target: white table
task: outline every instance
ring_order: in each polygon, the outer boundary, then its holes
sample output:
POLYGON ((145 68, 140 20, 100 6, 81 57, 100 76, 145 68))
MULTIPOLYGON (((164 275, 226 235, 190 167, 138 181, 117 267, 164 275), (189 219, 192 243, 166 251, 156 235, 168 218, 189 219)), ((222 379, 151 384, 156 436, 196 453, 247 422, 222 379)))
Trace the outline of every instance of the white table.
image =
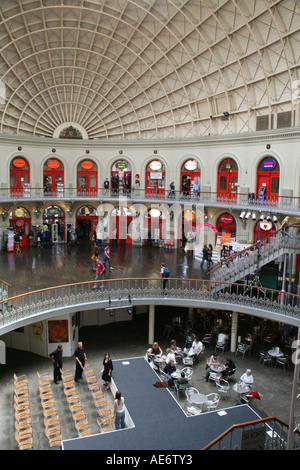
POLYGON ((202 410, 203 405, 207 404, 207 399, 206 395, 199 393, 193 393, 189 398, 190 402, 193 404, 197 405, 202 410))
POLYGON ((250 391, 250 387, 244 383, 242 382, 243 383, 236 382, 232 387, 233 390, 239 395, 239 399, 238 403, 240 404, 241 403, 241 399, 242 395, 246 394, 250 391))
POLYGON ((273 349, 269 349, 271 350, 268 350, 268 354, 273 357, 278 358, 276 357, 281 357, 285 354, 283 352, 279 350, 277 353, 277 350, 273 349))

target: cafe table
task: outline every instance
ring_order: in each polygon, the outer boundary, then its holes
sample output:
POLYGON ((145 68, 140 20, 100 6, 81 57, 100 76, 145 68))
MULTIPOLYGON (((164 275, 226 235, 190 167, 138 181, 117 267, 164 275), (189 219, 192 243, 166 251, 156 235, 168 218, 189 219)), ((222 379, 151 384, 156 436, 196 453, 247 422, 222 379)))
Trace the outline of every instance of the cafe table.
POLYGON ((236 382, 232 387, 232 388, 238 395, 238 403, 235 404, 241 404, 241 401, 242 395, 246 394, 250 391, 250 387, 246 384, 242 382, 236 382))

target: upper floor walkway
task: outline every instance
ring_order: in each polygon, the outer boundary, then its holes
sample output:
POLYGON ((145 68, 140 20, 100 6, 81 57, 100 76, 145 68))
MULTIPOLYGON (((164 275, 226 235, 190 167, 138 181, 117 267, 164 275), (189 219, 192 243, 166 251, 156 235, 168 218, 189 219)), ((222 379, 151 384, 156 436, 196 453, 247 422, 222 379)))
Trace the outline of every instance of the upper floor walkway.
POLYGON ((164 190, 135 189, 125 190, 107 190, 103 188, 93 189, 89 191, 73 188, 65 187, 56 191, 45 191, 44 188, 30 188, 11 191, 11 188, 0 188, 0 203, 5 204, 13 203, 18 204, 31 202, 42 203, 44 204, 48 202, 54 203, 60 201, 69 203, 80 202, 85 203, 89 202, 100 203, 108 202, 115 203, 120 199, 126 199, 130 203, 148 203, 173 204, 202 205, 209 207, 216 207, 222 209, 231 210, 235 209, 239 211, 245 210, 254 212, 265 211, 271 214, 283 214, 293 216, 300 216, 300 197, 277 196, 261 198, 252 193, 227 193, 209 192, 201 191, 196 195, 189 193, 184 194, 180 191, 175 190, 171 195, 170 189, 164 190))

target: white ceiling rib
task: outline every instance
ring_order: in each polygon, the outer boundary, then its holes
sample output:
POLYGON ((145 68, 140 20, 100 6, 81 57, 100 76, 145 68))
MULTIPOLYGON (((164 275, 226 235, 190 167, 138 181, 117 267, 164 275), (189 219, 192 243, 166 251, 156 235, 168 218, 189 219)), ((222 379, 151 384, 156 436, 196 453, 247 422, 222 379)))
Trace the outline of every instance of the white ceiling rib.
POLYGON ((256 116, 294 110, 300 105, 295 100, 295 83, 300 85, 300 9, 298 0, 59 0, 0 0, 0 132, 12 134, 52 137, 55 130, 66 121, 82 126, 90 139, 154 139, 187 138, 215 133, 219 134, 249 132, 256 130, 256 116), (221 119, 225 110, 229 112, 229 120, 221 119))

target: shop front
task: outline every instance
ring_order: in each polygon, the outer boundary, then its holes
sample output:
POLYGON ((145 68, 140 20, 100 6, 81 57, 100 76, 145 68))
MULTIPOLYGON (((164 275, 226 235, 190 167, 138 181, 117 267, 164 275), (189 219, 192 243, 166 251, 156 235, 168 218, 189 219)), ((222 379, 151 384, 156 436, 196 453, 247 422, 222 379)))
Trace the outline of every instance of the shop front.
POLYGON ((43 227, 42 242, 43 246, 52 244, 61 243, 65 243, 65 213, 60 207, 56 206, 50 206, 46 208, 43 214, 43 227))
POLYGON ((30 168, 29 164, 25 158, 19 156, 14 158, 10 164, 10 190, 11 196, 26 197, 30 197, 30 168))
MULTIPOLYGON (((263 239, 276 232, 276 228, 274 223, 270 220, 271 221, 265 220, 258 220, 255 225, 254 230, 254 244, 263 239)), ((268 241, 268 242, 272 241, 272 236, 268 241)))
POLYGON ((50 195, 54 197, 62 197, 64 192, 64 168, 62 163, 57 159, 53 158, 49 158, 45 163, 43 169, 43 186, 45 195, 50 195))
POLYGON ((217 189, 218 201, 223 199, 228 200, 233 200, 237 199, 238 189, 238 167, 236 162, 231 158, 225 158, 220 164, 218 170, 218 182, 217 189))
POLYGON ((260 163, 258 167, 257 174, 257 190, 256 188, 257 196, 256 194, 258 203, 271 202, 277 202, 278 200, 279 189, 280 173, 280 169, 277 160, 272 157, 265 157, 260 163))
POLYGON ((77 210, 76 215, 76 228, 78 239, 87 239, 91 241, 93 240, 93 236, 96 231, 98 220, 98 215, 96 209, 91 206, 83 206, 77 210))
POLYGON ((113 243, 131 245, 132 243, 132 215, 130 211, 125 207, 120 206, 116 208, 111 212, 110 221, 110 238, 113 243))
POLYGON ((194 159, 189 159, 182 165, 181 169, 180 184, 181 182, 180 190, 182 196, 190 196, 192 192, 193 184, 196 183, 200 189, 200 176, 201 178, 200 168, 198 162, 194 159))
POLYGON ((26 209, 22 207, 18 207, 18 208, 11 212, 9 221, 10 227, 14 230, 15 234, 15 239, 20 242, 22 246, 29 246, 30 244, 31 219, 30 213, 26 209))
POLYGON ((130 164, 125 160, 118 160, 112 165, 111 170, 111 191, 112 195, 125 194, 130 194, 131 190, 132 180, 132 172, 130 164))
POLYGON ((93 161, 89 159, 85 159, 80 162, 77 167, 77 195, 83 197, 87 196, 88 197, 94 197, 97 195, 98 175, 98 170, 97 166, 93 161))
POLYGON ((145 193, 146 197, 165 197, 165 180, 166 176, 165 167, 163 163, 158 160, 152 160, 147 166, 146 170, 145 185, 145 193))

